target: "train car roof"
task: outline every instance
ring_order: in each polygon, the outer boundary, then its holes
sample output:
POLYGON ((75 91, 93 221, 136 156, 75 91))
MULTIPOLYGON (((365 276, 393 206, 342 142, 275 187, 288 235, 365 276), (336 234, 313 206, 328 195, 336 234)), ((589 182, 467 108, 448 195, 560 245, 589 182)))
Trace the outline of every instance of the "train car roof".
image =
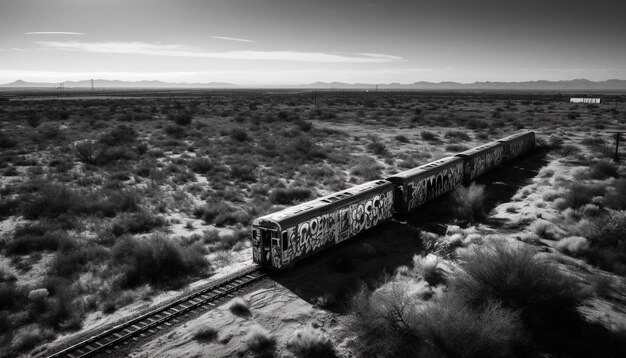
POLYGON ((487 143, 460 153, 456 154, 456 156, 471 156, 475 155, 484 151, 491 150, 497 147, 502 146, 503 146, 503 144, 497 141, 487 143))
POLYGON ((527 131, 518 132, 498 140, 498 142, 507 141, 513 140, 518 138, 532 134, 534 134, 534 132, 529 130, 525 130, 527 131))
POLYGON ((337 207, 348 204, 354 201, 357 201, 374 193, 382 191, 393 185, 385 180, 377 180, 362 184, 322 197, 297 205, 286 208, 280 211, 263 216, 254 220, 252 225, 259 225, 263 221, 269 221, 279 225, 283 228, 289 227, 293 224, 298 222, 308 215, 324 211, 328 211, 337 207))
POLYGON ((457 162, 463 160, 457 157, 452 156, 439 159, 430 163, 413 168, 396 174, 387 178, 387 180, 394 181, 400 180, 404 180, 415 177, 420 176, 428 176, 431 172, 439 170, 442 167, 453 165, 457 162))

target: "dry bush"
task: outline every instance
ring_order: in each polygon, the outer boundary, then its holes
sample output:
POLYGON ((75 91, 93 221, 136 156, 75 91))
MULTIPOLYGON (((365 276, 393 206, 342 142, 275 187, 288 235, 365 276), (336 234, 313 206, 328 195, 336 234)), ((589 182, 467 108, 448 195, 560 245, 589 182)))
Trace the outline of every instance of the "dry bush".
POLYGON ((607 193, 605 197, 604 203, 606 207, 616 210, 626 210, 626 179, 618 179, 613 182, 607 193))
POLYGON ((541 238, 548 240, 557 240, 566 235, 564 231, 554 224, 546 220, 539 219, 534 221, 529 227, 529 230, 533 232, 541 238))
POLYGON ((415 356, 438 357, 442 356, 459 357, 508 357, 518 355, 525 341, 525 332, 518 313, 492 302, 479 309, 473 309, 454 294, 446 294, 442 297, 425 302, 417 296, 410 293, 410 286, 402 285, 393 285, 394 289, 369 293, 363 288, 353 297, 351 315, 348 322, 350 328, 356 332, 359 340, 359 356, 368 357, 404 357, 415 356))
POLYGON ((307 328, 296 330, 293 335, 286 344, 286 348, 298 358, 332 358, 337 357, 331 340, 326 337, 322 332, 307 325, 307 328))
POLYGON ((188 275, 199 274, 208 267, 208 263, 202 254, 191 247, 182 248, 176 241, 162 234, 157 234, 142 239, 126 236, 119 239, 111 250, 111 265, 122 273, 124 285, 135 286, 145 283, 156 285, 164 285, 188 275))
POLYGON ((44 223, 38 223, 16 228, 13 239, 6 243, 7 254, 12 255, 24 255, 41 251, 54 251, 64 249, 68 249, 74 247, 75 243, 66 232, 59 229, 52 225, 44 223))
POLYGON ((427 141, 439 141, 439 140, 438 136, 434 133, 430 131, 425 131, 427 130, 423 131, 420 134, 421 139, 427 141))
POLYGON ((236 297, 229 302, 229 311, 233 314, 237 316, 246 318, 251 316, 251 313, 248 302, 244 300, 244 299, 240 297, 236 297))
POLYGON ((473 183, 468 187, 460 186, 456 188, 453 194, 453 197, 455 201, 457 213, 459 217, 472 223, 474 223, 486 216, 485 205, 486 195, 484 185, 473 183))
POLYGON ((154 215, 150 212, 146 210, 140 210, 139 212, 125 215, 115 220, 111 226, 112 233, 116 236, 121 236, 130 233, 132 234, 149 232, 156 228, 166 226, 166 220, 160 216, 154 215))
POLYGON ((564 201, 555 201, 555 204, 561 211, 568 207, 575 209, 592 202, 595 197, 604 195, 606 187, 606 184, 583 184, 575 183, 568 190, 563 197, 564 201))
POLYGON ((269 198, 271 202, 275 204, 288 205, 308 199, 312 196, 311 190, 307 188, 301 188, 296 187, 292 188, 278 188, 271 191, 269 198))
POLYGON ((568 254, 577 256, 583 254, 589 247, 589 243, 587 239, 583 237, 579 236, 571 236, 564 238, 559 241, 555 244, 555 248, 560 251, 568 254))
POLYGON ((215 328, 211 326, 203 326, 196 330, 196 331, 193 336, 195 340, 197 340, 203 342, 211 342, 216 340, 218 335, 218 330, 215 328))
POLYGON ((464 273, 455 277, 451 289, 473 307, 482 307, 490 302, 499 302, 506 308, 520 312, 525 323, 537 327, 543 324, 557 324, 563 320, 577 315, 576 309, 586 298, 577 279, 561 273, 558 268, 537 257, 535 252, 530 246, 510 247, 504 242, 493 242, 488 245, 479 247, 461 263, 464 273))
POLYGON ((423 278, 429 285, 434 286, 445 282, 445 276, 444 271, 440 267, 441 260, 437 256, 433 255, 422 256, 418 255, 414 255, 412 260, 413 262, 413 271, 423 278))
POLYGON ((191 160, 190 160, 188 164, 190 169, 195 173, 204 174, 212 170, 215 166, 213 162, 209 159, 205 157, 198 157, 191 160))
POLYGON ((367 156, 362 156, 357 159, 356 165, 350 170, 350 174, 354 176, 359 176, 366 180, 375 180, 380 178, 382 168, 374 158, 367 156))
POLYGON ((30 324, 32 325, 25 326, 16 331, 11 341, 10 346, 11 351, 16 352, 22 352, 33 348, 44 341, 53 338, 55 335, 51 329, 42 327, 36 324, 30 324))
POLYGON ((591 165, 589 173, 589 177, 593 179, 604 179, 612 177, 619 177, 618 167, 610 161, 606 160, 600 160, 591 165))
POLYGON ((470 149, 470 148, 464 145, 458 144, 450 144, 445 146, 445 150, 449 152, 462 152, 467 150, 470 149))
POLYGON ((369 136, 370 142, 366 145, 367 149, 371 151, 373 154, 381 156, 389 154, 385 144, 380 140, 382 139, 376 136, 369 136))
POLYGON ((419 326, 418 331, 423 335, 423 339, 433 345, 426 350, 432 352, 434 356, 453 357, 506 357, 523 356, 524 346, 526 342, 526 334, 518 312, 502 307, 499 303, 488 302, 483 309, 477 311, 472 309, 459 297, 449 294, 439 302, 428 305, 418 317, 419 326))
POLYGON ((626 237, 626 211, 619 211, 609 210, 602 215, 584 219, 573 229, 581 235, 588 239, 590 244, 588 250, 584 253, 588 261, 604 269, 609 270, 621 275, 626 275, 626 245, 624 245, 624 237, 626 237))
POLYGON ((273 357, 276 349, 276 338, 265 329, 262 327, 257 325, 250 328, 244 339, 246 344, 248 348, 255 356, 260 357, 273 357))

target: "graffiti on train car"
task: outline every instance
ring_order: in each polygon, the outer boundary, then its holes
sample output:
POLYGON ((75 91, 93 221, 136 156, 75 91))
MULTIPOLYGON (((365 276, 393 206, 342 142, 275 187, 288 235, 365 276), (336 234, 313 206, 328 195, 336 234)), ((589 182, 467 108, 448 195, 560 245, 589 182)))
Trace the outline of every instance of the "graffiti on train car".
POLYGON ((503 147, 497 147, 492 150, 477 156, 473 157, 467 164, 468 167, 465 168, 466 173, 469 173, 472 180, 489 170, 493 168, 502 162, 503 158, 503 147))
POLYGON ((392 217, 393 192, 389 191, 352 205, 348 210, 340 209, 331 213, 318 216, 285 230, 288 240, 287 248, 282 254, 282 263, 286 264, 296 258, 314 251, 328 244, 339 242, 377 224, 381 221, 392 217), (348 235, 343 235, 347 228, 351 228, 348 235))
POLYGON ((389 191, 375 196, 366 201, 351 205, 350 209, 352 214, 352 236, 353 236, 364 230, 368 229, 376 225, 380 222, 389 218, 392 216, 393 198, 393 191, 389 191))
POLYGON ((534 142, 532 138, 526 137, 528 138, 521 138, 507 144, 507 157, 515 157, 519 156, 532 148, 534 142))
POLYGON ((408 209, 409 211, 421 205, 427 201, 441 194, 450 190, 462 181, 463 175, 463 164, 460 163, 456 165, 425 178, 417 182, 412 183, 413 190, 410 194, 408 209))
POLYGON ((277 245, 272 245, 272 263, 273 267, 278 268, 279 268, 282 266, 281 262, 281 258, 280 247, 277 245))

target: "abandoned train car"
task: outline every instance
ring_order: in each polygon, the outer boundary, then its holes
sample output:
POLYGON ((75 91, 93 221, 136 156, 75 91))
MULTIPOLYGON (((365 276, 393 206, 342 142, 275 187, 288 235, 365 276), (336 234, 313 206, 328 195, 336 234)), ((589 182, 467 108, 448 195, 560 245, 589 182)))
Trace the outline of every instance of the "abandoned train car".
POLYGON ((385 221, 398 214, 406 214, 423 204, 452 190, 461 183, 468 184, 481 175, 497 167, 504 162, 516 158, 533 150, 535 146, 535 133, 531 131, 524 131, 452 156, 440 159, 431 163, 407 170, 382 180, 373 181, 255 219, 252 223, 252 242, 253 262, 262 266, 277 269, 286 269, 299 260, 323 249, 341 242, 385 221))
POLYGON ((288 267, 296 261, 301 259, 325 248, 343 241, 392 217, 393 211, 393 185, 384 179, 370 182, 292 207, 255 219, 252 224, 252 234, 253 262, 263 266, 278 269, 288 267))
POLYGON ((463 159, 464 163, 464 167, 463 171, 464 175, 464 183, 468 184, 475 179, 485 173, 499 166, 503 161, 503 157, 504 145, 499 142, 491 142, 469 150, 454 155, 463 159))
POLYGON ((425 203, 447 192, 452 190, 463 181, 463 160, 458 157, 446 157, 422 166, 407 170, 386 178, 386 179, 395 185, 394 207, 397 214, 405 214, 425 203))
POLYGON ((497 141, 504 145, 503 154, 503 160, 508 161, 512 159, 520 156, 529 152, 533 150, 535 146, 535 133, 531 131, 525 131, 505 137, 497 141))

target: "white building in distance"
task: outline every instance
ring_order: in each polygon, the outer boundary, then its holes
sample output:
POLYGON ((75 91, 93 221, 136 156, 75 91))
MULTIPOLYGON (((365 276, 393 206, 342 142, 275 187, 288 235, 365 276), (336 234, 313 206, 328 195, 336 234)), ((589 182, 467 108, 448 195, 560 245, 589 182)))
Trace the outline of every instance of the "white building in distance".
POLYGON ((601 98, 570 98, 570 103, 576 103, 595 104, 600 104, 601 102, 601 98))

